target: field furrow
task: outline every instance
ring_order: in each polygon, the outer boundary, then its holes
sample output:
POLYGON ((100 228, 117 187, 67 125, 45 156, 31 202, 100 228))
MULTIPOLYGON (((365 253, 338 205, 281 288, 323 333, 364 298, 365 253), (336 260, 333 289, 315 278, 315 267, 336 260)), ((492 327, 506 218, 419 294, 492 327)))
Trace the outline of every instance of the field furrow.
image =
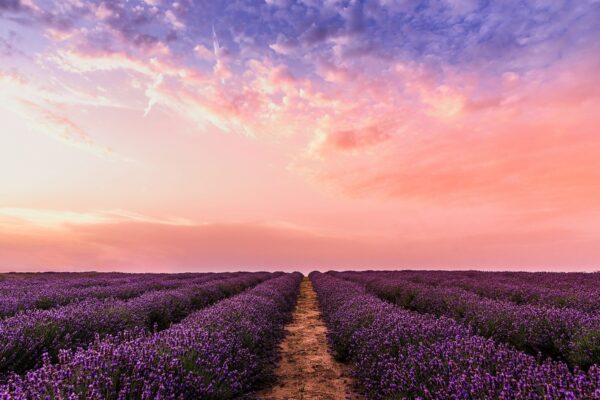
POLYGON ((293 321, 286 326, 286 336, 280 348, 280 359, 275 372, 275 382, 270 388, 257 393, 256 398, 262 400, 342 400, 355 398, 348 387, 349 377, 345 376, 343 366, 334 360, 328 350, 326 335, 327 330, 320 313, 316 294, 309 279, 305 277, 301 283, 298 301, 293 314, 293 321))

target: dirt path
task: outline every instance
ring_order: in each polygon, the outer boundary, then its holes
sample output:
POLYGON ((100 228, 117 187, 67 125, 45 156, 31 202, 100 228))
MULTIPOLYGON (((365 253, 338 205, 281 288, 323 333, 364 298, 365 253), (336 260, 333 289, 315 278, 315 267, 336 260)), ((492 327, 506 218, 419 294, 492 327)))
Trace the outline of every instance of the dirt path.
POLYGON ((344 375, 343 367, 335 361, 328 351, 326 339, 326 327, 322 319, 318 306, 317 296, 308 278, 306 276, 301 284, 298 302, 293 315, 293 320, 286 328, 287 334, 281 346, 281 359, 276 371, 276 382, 274 386, 257 394, 257 399, 268 400, 282 400, 286 399, 303 400, 334 400, 357 399, 349 390, 350 379, 344 375))

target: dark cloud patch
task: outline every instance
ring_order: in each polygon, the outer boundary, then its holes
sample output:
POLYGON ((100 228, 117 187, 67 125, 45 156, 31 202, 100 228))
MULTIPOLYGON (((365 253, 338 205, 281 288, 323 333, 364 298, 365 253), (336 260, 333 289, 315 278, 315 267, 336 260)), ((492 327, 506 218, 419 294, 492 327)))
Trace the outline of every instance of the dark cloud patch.
POLYGON ((76 20, 73 15, 66 15, 68 16, 54 14, 47 12, 43 12, 37 16, 37 19, 42 22, 46 25, 51 27, 56 30, 65 31, 71 30, 74 26, 76 20))
POLYGON ((347 25, 346 28, 348 33, 354 34, 363 33, 366 27, 365 15, 363 9, 363 5, 362 1, 358 0, 354 0, 346 9, 344 13, 347 21, 347 25))
POLYGON ((318 44, 322 42, 329 37, 338 31, 333 27, 325 25, 319 25, 315 23, 300 36, 300 41, 307 45, 313 45, 318 44))
POLYGON ((43 8, 33 8, 20 2, 20 0, 0 0, 0 16, 20 25, 27 26, 34 26, 39 25, 43 27, 49 27, 56 30, 63 31, 70 30, 82 16, 89 12, 85 5, 72 5, 61 7, 55 10, 53 7, 43 8), (2 15, 2 11, 7 11, 13 14, 8 17, 2 15))
POLYGON ((10 12, 19 11, 21 8, 21 4, 20 0, 0 0, 0 12, 4 11, 8 11, 10 12))
POLYGON ((150 47, 156 44, 160 40, 156 37, 148 34, 142 33, 131 32, 127 32, 128 37, 131 42, 135 45, 139 47, 150 47))
POLYGON ((82 48, 96 48, 106 50, 118 47, 123 43, 139 48, 145 49, 156 45, 162 36, 167 41, 173 41, 177 39, 176 35, 161 17, 161 9, 154 7, 143 6, 144 3, 112 1, 95 1, 61 4, 51 1, 37 4, 38 9, 23 5, 19 0, 0 0, 0 14, 4 11, 11 11, 13 15, 5 17, 18 24, 29 26, 40 26, 44 29, 50 28, 57 31, 66 32, 86 28, 86 33, 78 35, 78 46, 82 48), (103 16, 97 13, 101 8, 103 16))
POLYGON ((12 56, 14 52, 14 48, 12 44, 7 40, 3 38, 0 38, 0 56, 4 57, 8 57, 12 56))
POLYGON ((23 55, 23 53, 19 50, 17 46, 18 34, 14 31, 11 30, 6 37, 0 37, 0 56, 5 57, 10 57, 16 54, 23 55))
MULTIPOLYGON (((159 17, 160 13, 158 9, 154 8, 140 7, 132 7, 128 3, 116 2, 102 3, 110 12, 104 22, 113 30, 119 34, 120 38, 136 47, 144 49, 151 47, 159 43, 158 32, 166 30, 166 27, 162 26, 159 17)), ((167 32, 171 31, 170 28, 167 32)))
POLYGON ((174 30, 170 30, 165 37, 165 41, 168 42, 172 42, 177 40, 178 39, 178 35, 176 31, 174 30))

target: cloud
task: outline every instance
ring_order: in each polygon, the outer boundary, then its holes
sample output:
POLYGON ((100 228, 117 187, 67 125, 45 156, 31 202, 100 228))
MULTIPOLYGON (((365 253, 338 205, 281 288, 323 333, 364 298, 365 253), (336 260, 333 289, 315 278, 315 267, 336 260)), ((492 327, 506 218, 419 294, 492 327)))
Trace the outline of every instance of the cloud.
POLYGON ((4 57, 10 57, 14 55, 18 55, 25 58, 29 57, 23 51, 19 49, 18 43, 21 38, 15 31, 9 30, 5 38, 0 36, 0 55, 4 57))
POLYGON ((116 159, 119 157, 109 148, 97 145, 87 133, 70 119, 40 106, 34 103, 23 102, 23 107, 18 110, 33 130, 47 134, 60 140, 68 144, 83 149, 103 158, 116 159))
POLYGON ((19 115, 26 124, 34 131, 48 135, 72 146, 76 147, 100 157, 112 160, 127 160, 109 148, 98 144, 77 124, 64 114, 63 107, 68 104, 102 106, 119 106, 104 97, 95 98, 89 95, 65 88, 55 89, 44 88, 29 81, 17 74, 5 74, 0 71, 0 97, 3 105, 13 113, 19 115))
POLYGON ((0 11, 7 11, 12 12, 20 10, 21 6, 21 4, 20 0, 0 0, 0 11))
MULTIPOLYGON (((72 107, 129 107, 153 119, 159 111, 190 123, 201 133, 213 134, 218 131, 245 136, 277 148, 293 172, 338 195, 419 204, 426 208, 449 204, 469 207, 479 202, 526 216, 534 209, 562 210, 566 215, 592 214, 600 203, 597 189, 599 141, 595 131, 600 95, 598 46, 593 42, 599 33, 597 2, 583 1, 573 8, 564 2, 479 2, 460 0, 420 3, 401 1, 289 1, 249 5, 243 2, 182 2, 176 7, 166 2, 68 3, 65 7, 5 2, 3 18, 29 18, 31 27, 43 30, 47 37, 37 61, 39 76, 49 77, 44 83, 2 77, 3 99, 39 130, 102 156, 109 150, 99 144, 102 132, 86 132, 83 124, 68 112, 72 107), (108 88, 103 94, 63 83, 100 81, 108 88)), ((164 140, 176 140, 169 130, 164 140)))
POLYGON ((446 0, 446 3, 451 7, 452 11, 458 14, 467 14, 472 12, 476 10, 479 6, 479 0, 446 0))
POLYGON ((176 30, 184 30, 186 27, 185 23, 184 23, 178 19, 178 18, 172 10, 167 10, 165 13, 165 18, 170 25, 176 30))
POLYGON ((152 75, 156 74, 153 65, 154 58, 150 62, 140 60, 121 52, 105 52, 99 51, 91 52, 87 52, 71 50, 59 50, 48 59, 66 72, 81 73, 101 71, 130 70, 145 75, 152 75))
POLYGON ((116 209, 108 210, 99 210, 87 212, 81 212, 28 208, 4 207, 0 209, 0 218, 3 218, 5 224, 15 226, 24 224, 28 226, 50 228, 67 228, 73 225, 92 225, 131 222, 161 225, 186 226, 195 225, 189 219, 171 217, 165 218, 157 218, 125 210, 116 209))
POLYGON ((43 266, 50 269, 79 268, 84 265, 88 268, 155 271, 243 269, 286 269, 304 267, 310 264, 332 262, 337 262, 341 259, 348 261, 356 254, 356 242, 349 238, 325 235, 280 224, 242 223, 189 225, 136 221, 108 222, 91 215, 65 213, 58 217, 73 221, 59 232, 38 227, 27 231, 14 231, 6 230, 0 236, 0 249, 10 251, 2 251, 0 257, 0 268, 4 270, 10 268, 19 269, 43 266))
MULTIPOLYGON (((80 72, 111 71, 129 71, 145 79, 144 93, 148 100, 146 111, 159 108, 189 120, 205 131, 215 128, 225 132, 241 134, 267 141, 290 139, 306 145, 293 155, 291 169, 314 181, 331 185, 352 196, 382 196, 398 200, 409 199, 433 203, 447 201, 464 204, 480 201, 520 208, 532 203, 544 207, 581 210, 595 207, 585 199, 597 199, 599 194, 586 182, 596 181, 598 166, 592 154, 598 150, 598 142, 591 130, 598 122, 592 110, 600 98, 596 84, 598 60, 594 55, 572 52, 573 56, 551 66, 516 72, 508 69, 498 76, 485 70, 446 66, 443 71, 417 62, 391 63, 387 60, 364 60, 380 68, 375 76, 355 65, 343 63, 321 63, 321 74, 329 79, 321 81, 299 77, 287 66, 265 58, 236 63, 237 71, 224 76, 217 70, 201 72, 163 57, 144 61, 123 53, 83 53, 57 52, 62 68, 80 72)), ((213 53, 220 57, 222 47, 215 34, 213 53)))
POLYGON ((542 230, 520 229, 516 231, 498 231, 494 234, 418 240, 403 237, 375 240, 368 238, 316 233, 308 229, 289 228, 280 224, 256 223, 212 223, 188 226, 134 222, 72 224, 60 232, 42 228, 26 231, 0 230, 0 270, 110 270, 148 272, 212 271, 227 270, 298 270, 302 271, 359 268, 363 269, 392 268, 421 268, 434 266, 438 268, 467 268, 475 266, 480 268, 520 269, 525 265, 533 269, 552 270, 563 265, 562 270, 590 270, 595 268, 598 255, 597 241, 578 236, 565 229, 549 228, 542 230))
MULTIPOLYGON (((254 31, 254 45, 275 50, 237 58, 233 55, 245 54, 231 40, 226 18, 237 18, 232 12, 219 22, 220 36, 214 28, 204 33, 201 42, 213 44, 212 53, 195 39, 196 56, 215 63, 201 69, 168 51, 146 59, 136 52, 74 49, 56 51, 50 59, 65 71, 80 74, 129 72, 139 78, 139 91, 147 103, 139 110, 142 116, 159 109, 186 119, 203 131, 217 130, 275 142, 293 143, 291 169, 349 194, 438 201, 471 202, 477 199, 508 205, 518 202, 520 208, 533 200, 552 207, 565 207, 581 196, 595 198, 596 192, 580 182, 596 179, 596 163, 591 155, 598 143, 588 129, 598 123, 591 110, 598 100, 597 56, 584 54, 591 46, 573 47, 563 61, 554 61, 548 54, 559 54, 567 44, 549 41, 566 21, 576 17, 582 10, 571 11, 558 23, 529 21, 520 32, 512 32, 502 18, 507 9, 491 4, 474 13, 474 3, 453 1, 450 5, 428 6, 418 12, 381 15, 381 10, 351 2, 342 7, 333 3, 309 18, 310 3, 299 8, 306 18, 293 24, 286 19, 293 13, 266 4, 267 10, 253 10, 269 23, 285 23, 286 29, 254 31), (423 25, 423 37, 436 39, 424 44, 412 31, 381 32, 395 25, 381 23, 406 20, 406 29, 423 25), (487 47, 497 49, 499 54, 484 65, 470 58, 470 51, 484 51, 487 47), (394 57, 386 53, 386 37, 395 32, 405 36, 394 57), (530 39, 521 46, 539 50, 533 58, 514 47, 517 34, 530 39), (471 62, 468 66, 453 59, 460 53, 471 62), (550 178, 546 171, 560 165, 561 171, 550 178), (293 30, 300 33, 298 42, 291 40, 293 30), (555 192, 558 184, 573 191, 555 192), (537 187, 536 194, 527 193, 527 187, 537 187), (359 53, 360 46, 368 46, 371 50, 359 53), (587 167, 576 166, 578 157, 587 167), (511 61, 504 57, 509 53, 516 57, 511 61)), ((137 26, 145 26, 152 12, 127 11, 140 17, 137 26)), ((556 5, 544 11, 533 6, 535 12, 555 14, 565 10, 556 5)), ((120 76, 125 86, 131 78, 120 76)), ((175 14, 185 22, 181 9, 175 14)), ((251 11, 241 8, 239 12, 245 15, 251 11)))
POLYGON ((245 66, 245 73, 233 75, 230 71, 222 48, 215 36, 214 54, 217 58, 212 72, 203 73, 183 65, 176 64, 167 58, 153 58, 148 61, 142 61, 124 53, 80 52, 75 50, 59 51, 50 60, 65 71, 80 74, 88 73, 126 71, 134 74, 143 79, 144 93, 148 101, 144 113, 148 114, 155 106, 160 106, 196 124, 202 129, 212 126, 226 132, 232 132, 253 136, 285 135, 292 132, 306 120, 318 114, 320 110, 311 103, 316 95, 309 80, 297 80, 286 66, 274 64, 269 61, 250 60, 245 66))
MULTIPOLYGON (((600 194, 595 185, 588 184, 599 179, 600 163, 595 155, 600 149, 600 141, 594 129, 600 122, 594 110, 600 105, 600 94, 595 83, 599 78, 594 70, 596 63, 593 58, 586 61, 578 57, 577 64, 566 62, 538 75, 533 74, 504 89, 497 89, 491 101, 475 102, 471 99, 481 96, 479 85, 466 82, 475 89, 463 89, 457 84, 440 89, 422 82, 414 86, 414 100, 405 104, 405 111, 396 110, 402 117, 394 120, 395 110, 382 107, 361 109, 374 120, 392 121, 386 132, 389 136, 385 146, 373 148, 371 152, 348 155, 329 152, 319 163, 315 170, 318 175, 351 194, 359 196, 385 195, 398 200, 415 199, 426 204, 436 204, 441 201, 462 204, 490 203, 522 210, 532 207, 558 208, 566 213, 588 212, 598 209, 600 194)), ((370 144, 370 134, 361 142, 361 135, 331 132, 319 142, 341 150, 361 143, 370 144)))
POLYGON ((301 1, 266 2, 249 7, 241 3, 195 2, 63 2, 60 7, 51 2, 38 3, 4 0, 1 9, 10 12, 10 19, 31 25, 39 24, 55 31, 77 31, 84 47, 118 51, 133 50, 145 51, 161 44, 167 46, 175 38, 185 44, 177 48, 185 54, 190 44, 210 37, 210 32, 197 26, 209 27, 217 21, 228 28, 230 35, 223 35, 221 46, 241 54, 264 53, 270 49, 285 55, 295 54, 301 59, 325 57, 332 61, 341 55, 350 62, 367 55, 399 61, 409 59, 420 62, 428 62, 441 67, 448 63, 464 65, 486 65, 492 70, 510 64, 515 68, 536 66, 556 56, 556 48, 566 50, 598 35, 597 23, 600 11, 593 0, 583 0, 574 8, 564 2, 530 2, 519 0, 500 2, 480 2, 472 0, 448 0, 441 2, 416 3, 407 1, 349 2, 330 1, 326 2, 301 1), (250 40, 242 47, 238 39, 243 37, 250 40), (252 51, 243 48, 251 45, 252 51))
POLYGON ((295 50, 299 47, 297 40, 289 38, 282 34, 278 34, 276 41, 269 46, 271 49, 277 53, 285 55, 289 55, 293 54, 295 50))
POLYGON ((318 44, 324 41, 329 37, 334 35, 338 30, 327 25, 321 25, 314 22, 300 37, 300 41, 304 44, 310 46, 318 44))
POLYGON ((376 126, 369 126, 363 129, 348 130, 334 131, 325 136, 320 143, 314 145, 323 147, 324 149, 345 150, 350 150, 372 146, 389 140, 391 137, 390 133, 383 128, 376 126))
POLYGON ((209 60, 209 61, 214 59, 214 53, 201 44, 199 44, 194 47, 194 52, 198 58, 202 59, 203 60, 209 60))

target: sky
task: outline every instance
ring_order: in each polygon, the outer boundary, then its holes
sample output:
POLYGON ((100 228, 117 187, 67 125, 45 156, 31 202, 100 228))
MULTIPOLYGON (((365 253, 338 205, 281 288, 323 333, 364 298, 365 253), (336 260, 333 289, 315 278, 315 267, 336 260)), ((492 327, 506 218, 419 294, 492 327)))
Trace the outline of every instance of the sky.
POLYGON ((600 0, 232 0, 165 0, 93 1, 0 0, 0 271, 80 270, 158 272, 242 270, 385 269, 411 268, 582 271, 600 270, 600 0))

